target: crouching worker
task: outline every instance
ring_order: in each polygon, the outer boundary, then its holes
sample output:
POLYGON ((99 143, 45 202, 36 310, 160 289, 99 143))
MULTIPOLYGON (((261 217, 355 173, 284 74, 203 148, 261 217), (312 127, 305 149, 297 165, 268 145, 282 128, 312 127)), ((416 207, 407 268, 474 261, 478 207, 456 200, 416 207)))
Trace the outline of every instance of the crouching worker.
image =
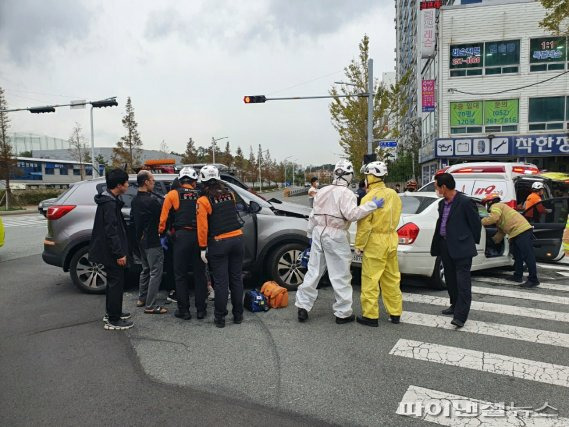
POLYGON ((402 207, 401 199, 395 191, 386 187, 383 181, 388 171, 384 162, 372 162, 365 166, 364 172, 368 189, 367 195, 362 199, 363 203, 379 198, 385 201, 383 209, 377 211, 358 222, 357 232, 355 244, 356 253, 363 254, 362 263, 361 301, 363 316, 358 316, 357 322, 368 326, 377 327, 379 315, 379 294, 380 288, 384 306, 388 312, 392 323, 399 323, 402 310, 402 294, 400 288, 400 275, 397 252, 399 238, 396 230, 399 223, 402 207))
POLYGON ((358 206, 356 195, 348 188, 354 175, 354 171, 352 163, 346 160, 340 160, 336 165, 334 171, 335 178, 332 185, 322 188, 315 196, 313 209, 309 218, 307 234, 311 242, 311 248, 308 269, 303 282, 298 288, 295 304, 298 309, 298 321, 303 322, 308 319, 308 313, 312 308, 318 295, 317 286, 321 278, 327 269, 335 295, 334 312, 337 324, 344 324, 355 320, 352 309, 352 292, 350 267, 352 258, 348 230, 351 222, 356 221, 368 215, 383 205, 383 199, 370 199, 358 206))
POLYGON ((199 245, 203 262, 208 264, 215 285, 214 322, 216 327, 221 328, 225 327, 225 318, 227 311, 228 290, 230 289, 232 306, 233 322, 239 325, 243 320, 243 286, 242 275, 243 253, 243 243, 242 222, 237 213, 235 197, 231 190, 221 181, 218 169, 213 165, 206 165, 200 171, 200 180, 203 185, 202 196, 198 199, 197 216, 197 221, 199 245))
POLYGON ((196 187, 198 176, 195 170, 190 167, 185 167, 180 171, 178 179, 181 186, 171 191, 166 195, 162 208, 159 230, 161 234, 165 233, 169 214, 173 210, 173 226, 175 230, 175 241, 173 253, 174 272, 176 289, 176 297, 178 308, 175 312, 176 317, 185 320, 191 320, 189 292, 189 270, 192 270, 195 287, 195 303, 198 319, 204 319, 206 312, 207 284, 205 270, 205 265, 201 258, 198 244, 196 211, 199 193, 196 187))
POLYGON ((492 238, 495 243, 499 243, 503 240, 504 235, 508 235, 509 239, 511 252, 514 258, 514 273, 513 280, 521 284, 522 287, 531 288, 539 285, 539 281, 537 275, 537 268, 533 245, 533 228, 524 216, 504 203, 501 203, 501 199, 499 195, 494 193, 487 196, 481 201, 487 208, 490 215, 482 220, 482 225, 487 226, 496 224, 498 231, 492 238), (523 267, 525 261, 529 272, 528 280, 523 282, 523 267))

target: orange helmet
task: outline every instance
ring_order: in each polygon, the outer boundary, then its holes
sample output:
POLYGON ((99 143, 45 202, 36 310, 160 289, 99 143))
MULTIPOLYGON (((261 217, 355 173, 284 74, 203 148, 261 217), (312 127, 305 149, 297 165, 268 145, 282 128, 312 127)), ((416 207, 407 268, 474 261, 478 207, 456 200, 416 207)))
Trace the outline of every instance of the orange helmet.
POLYGON ((488 194, 483 198, 481 202, 483 205, 487 205, 489 203, 495 203, 500 201, 501 199, 500 195, 497 193, 492 193, 488 194))

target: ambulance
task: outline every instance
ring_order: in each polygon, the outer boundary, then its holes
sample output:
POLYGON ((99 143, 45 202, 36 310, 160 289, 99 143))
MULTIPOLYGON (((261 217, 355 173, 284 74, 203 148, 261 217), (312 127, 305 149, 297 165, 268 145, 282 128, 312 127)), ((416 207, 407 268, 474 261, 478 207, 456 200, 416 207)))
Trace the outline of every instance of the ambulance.
MULTIPOLYGON (((551 179, 540 175, 539 169, 534 164, 507 162, 473 162, 453 165, 438 171, 437 174, 446 172, 452 174, 456 182, 456 189, 473 198, 479 200, 483 199, 487 194, 496 193, 500 194, 502 201, 522 213, 524 209, 524 203, 531 191, 532 184, 536 182, 542 182, 544 186, 543 204, 548 213, 531 221, 533 226, 536 239, 534 243, 534 250, 537 258, 544 261, 557 261, 564 257, 563 237, 569 209, 569 197, 552 197, 551 179)), ((418 190, 419 192, 435 191, 433 180, 418 190)))

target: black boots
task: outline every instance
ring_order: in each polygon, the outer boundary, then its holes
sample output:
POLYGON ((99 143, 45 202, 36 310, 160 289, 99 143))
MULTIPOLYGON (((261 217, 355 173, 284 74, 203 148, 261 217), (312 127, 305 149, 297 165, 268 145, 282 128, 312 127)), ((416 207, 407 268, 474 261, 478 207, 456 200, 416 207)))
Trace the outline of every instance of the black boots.
POLYGON ((353 314, 345 318, 342 318, 336 317, 336 324, 344 324, 352 322, 355 320, 355 316, 353 314))
POLYGON ((526 288, 533 288, 539 286, 539 282, 532 282, 528 280, 527 281, 521 284, 520 286, 526 288))
POLYGON ((394 324, 399 324, 400 322, 400 316, 398 316, 390 315, 390 321, 394 324))
POLYGON ((300 308, 298 310, 298 321, 301 322, 305 322, 308 318, 308 313, 306 309, 300 308))
POLYGON ((445 315, 453 315, 454 313, 454 308, 455 307, 451 306, 450 307, 444 310, 442 310, 442 314, 445 315))
POLYGON ((363 325, 369 326, 372 327, 378 327, 378 319, 372 319, 362 316, 358 316, 356 319, 357 322, 363 325))
POLYGON ((189 311, 182 311, 178 309, 174 312, 175 317, 185 320, 190 320, 192 317, 189 311))

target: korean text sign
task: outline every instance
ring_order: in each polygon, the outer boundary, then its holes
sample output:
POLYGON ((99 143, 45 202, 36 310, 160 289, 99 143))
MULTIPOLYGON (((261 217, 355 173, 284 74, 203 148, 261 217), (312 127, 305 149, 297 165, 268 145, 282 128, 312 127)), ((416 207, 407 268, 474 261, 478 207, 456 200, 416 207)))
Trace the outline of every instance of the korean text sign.
POLYGON ((422 80, 422 112, 430 112, 435 111, 435 80, 422 80))
POLYGON ((510 99, 508 100, 492 100, 484 101, 484 125, 497 125, 518 124, 519 99, 510 99))
POLYGON ((480 101, 474 101, 470 102, 450 102, 450 119, 452 127, 459 126, 481 126, 483 121, 483 103, 480 101))

